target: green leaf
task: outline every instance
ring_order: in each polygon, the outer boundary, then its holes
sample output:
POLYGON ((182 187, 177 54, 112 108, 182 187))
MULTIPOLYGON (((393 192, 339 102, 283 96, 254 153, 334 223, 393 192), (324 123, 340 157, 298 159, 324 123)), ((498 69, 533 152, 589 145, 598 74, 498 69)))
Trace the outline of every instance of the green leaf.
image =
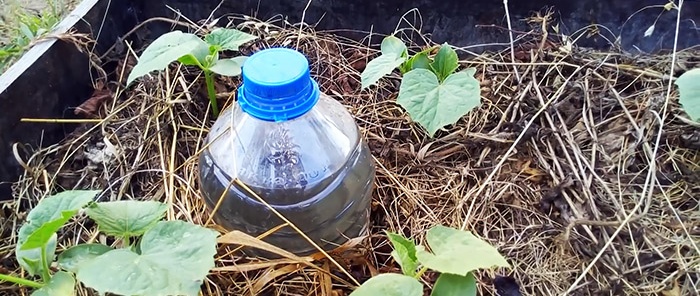
POLYGON ((65 217, 64 212, 73 212, 77 211, 92 201, 96 194, 100 192, 95 190, 67 190, 42 199, 29 213, 27 217, 27 222, 20 227, 17 244, 15 250, 15 255, 20 265, 31 275, 36 275, 42 272, 43 268, 41 264, 41 246, 31 249, 22 249, 22 247, 32 236, 33 243, 48 237, 45 254, 48 261, 52 261, 56 250, 57 238, 56 231, 51 231, 59 222, 65 217), (51 224, 47 226, 43 225, 51 224))
POLYGON ((430 70, 431 65, 430 67, 431 62, 430 58, 428 56, 427 52, 420 52, 415 55, 409 59, 410 66, 410 70, 417 69, 426 69, 430 70))
POLYGON ((31 296, 71 296, 75 295, 75 287, 76 283, 74 278, 72 274, 64 271, 59 271, 51 277, 51 279, 48 284, 32 293, 31 296))
POLYGON ((442 45, 430 66, 435 72, 439 79, 439 81, 443 81, 455 71, 459 67, 458 61, 458 57, 454 49, 446 43, 442 45))
POLYGON ((218 60, 213 66, 209 68, 209 70, 220 75, 229 76, 236 76, 240 75, 243 64, 247 58, 246 56, 235 57, 230 59, 226 59, 218 60))
POLYGON ((126 249, 118 249, 107 252, 93 259, 81 264, 76 276, 83 284, 102 293, 113 293, 123 295, 197 295, 200 286, 210 269, 214 267, 214 259, 217 243, 216 239, 218 233, 203 227, 181 221, 160 221, 152 228, 146 231, 140 242, 141 255, 126 249))
POLYGON ((374 84, 381 78, 391 73, 395 69, 400 66, 407 59, 404 57, 397 56, 393 54, 383 54, 369 62, 366 67, 361 74, 361 78, 362 90, 374 84))
POLYGON ((258 39, 258 37, 235 29, 217 28, 207 35, 205 37, 205 41, 210 45, 218 45, 220 49, 227 50, 238 50, 240 46, 248 42, 258 39))
POLYGON ((432 290, 431 296, 477 296, 477 291, 476 280, 471 272, 466 275, 466 276, 444 273, 439 276, 432 290))
POLYGON ((31 30, 25 23, 21 23, 20 26, 20 30, 24 35, 27 39, 34 39, 34 34, 31 30))
POLYGON ((86 212, 91 219, 95 220, 98 225, 100 231, 113 236, 124 237, 139 236, 143 234, 150 228, 163 218, 168 208, 166 204, 155 201, 120 200, 122 201, 105 202, 95 204, 88 208, 86 212))
POLYGON ((425 69, 416 69, 407 73, 401 83, 397 103, 407 110, 412 119, 424 127, 431 137, 442 127, 449 124, 453 124, 468 112, 480 104, 480 88, 479 83, 473 76, 475 69, 469 69, 452 74, 441 84, 433 72, 425 69))
POLYGON ((387 231, 387 236, 393 245, 394 249, 391 253, 392 257, 396 260, 401 267, 404 274, 410 276, 415 276, 419 264, 417 260, 416 253, 416 246, 414 242, 398 234, 392 233, 387 231))
POLYGON ((423 296, 423 284, 416 279, 412 277, 404 275, 392 273, 386 273, 372 277, 351 293, 350 296, 423 296))
MULTIPOLYGON (((41 249, 39 248, 27 250, 20 250, 20 244, 17 244, 15 251, 15 255, 21 267, 33 276, 43 273, 43 267, 41 263, 41 249)), ((53 260, 57 246, 57 235, 54 233, 49 240, 46 246, 45 256, 49 262, 54 261, 53 260)), ((20 236, 23 232, 27 232, 25 226, 29 226, 25 224, 20 230, 20 236)))
POLYGON ((62 252, 58 257, 58 264, 63 269, 75 273, 80 269, 80 265, 101 255, 114 249, 102 244, 81 244, 72 247, 62 252))
POLYGON ((405 44, 398 38, 392 35, 391 35, 384 38, 380 46, 381 51, 382 55, 393 55, 399 57, 405 56, 407 52, 407 48, 405 44))
POLYGON ((184 65, 191 66, 196 66, 202 68, 203 68, 203 65, 204 59, 201 61, 196 58, 193 54, 187 54, 176 60, 184 65))
POLYGON ((57 219, 63 216, 63 211, 76 211, 82 208, 94 199, 93 198, 101 191, 97 190, 67 190, 45 198, 40 201, 35 208, 30 211, 27 217, 28 222, 31 223, 40 225, 57 219))
POLYGON ((391 73, 395 69, 401 66, 407 59, 406 55, 407 49, 404 43, 399 39, 393 36, 389 36, 384 38, 381 44, 381 55, 367 63, 366 67, 361 74, 361 88, 364 89, 376 83, 381 78, 391 73))
POLYGON ((465 276, 469 272, 482 268, 486 269, 494 267, 510 267, 507 261, 502 256, 497 249, 486 242, 478 238, 468 231, 463 231, 439 225, 430 229, 427 233, 426 238, 433 253, 427 252, 423 246, 417 246, 417 257, 420 263, 433 270, 443 273, 447 273, 465 276))
POLYGON ((162 35, 152 42, 143 52, 139 58, 137 63, 129 75, 127 81, 127 85, 131 84, 134 80, 151 72, 157 70, 163 70, 171 63, 186 55, 191 54, 201 63, 208 53, 208 44, 195 35, 190 33, 184 33, 181 31, 173 31, 162 35))
POLYGON ((20 250, 28 250, 38 248, 40 248, 45 245, 56 232, 69 220, 79 211, 77 210, 70 210, 68 211, 64 211, 60 214, 63 215, 57 219, 47 222, 42 225, 32 232, 27 238, 20 248, 20 250))
POLYGON ((673 83, 678 86, 679 94, 679 102, 684 110, 693 121, 700 121, 700 68, 695 68, 684 73, 673 83))

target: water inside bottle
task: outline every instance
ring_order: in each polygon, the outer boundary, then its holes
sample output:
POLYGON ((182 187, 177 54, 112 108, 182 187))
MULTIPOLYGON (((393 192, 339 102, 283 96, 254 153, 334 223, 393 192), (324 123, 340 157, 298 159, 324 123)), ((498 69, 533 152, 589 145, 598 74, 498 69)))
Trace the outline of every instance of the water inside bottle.
MULTIPOLYGON (((266 160, 275 164, 275 188, 264 188, 245 184, 253 191, 294 224, 318 245, 327 251, 341 245, 349 239, 362 235, 369 229, 369 212, 374 175, 374 167, 368 145, 363 141, 358 141, 345 164, 336 171, 323 178, 311 178, 304 172, 303 159, 314 159, 313 151, 298 151, 298 149, 287 149, 282 145, 274 149, 269 149, 266 160)), ((224 199, 219 205, 213 219, 224 228, 240 230, 255 237, 284 223, 281 219, 242 187, 232 183, 232 178, 214 163, 209 151, 205 150, 200 157, 200 179, 205 201, 210 209, 214 209, 222 195, 224 199)), ((262 240, 301 256, 317 252, 316 248, 289 226, 285 226, 262 240)), ((257 249, 247 248, 243 251, 250 256, 276 257, 257 249)))

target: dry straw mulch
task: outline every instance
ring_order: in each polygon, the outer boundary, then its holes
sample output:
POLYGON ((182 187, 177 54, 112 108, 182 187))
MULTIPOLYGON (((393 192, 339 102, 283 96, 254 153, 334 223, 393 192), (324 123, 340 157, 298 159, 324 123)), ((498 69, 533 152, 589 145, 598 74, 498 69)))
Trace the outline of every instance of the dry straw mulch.
MULTIPOLYGON (((679 109, 675 89, 667 97, 671 54, 636 58, 617 52, 599 52, 565 46, 557 37, 538 30, 548 18, 537 18, 533 30, 520 38, 511 61, 511 50, 475 55, 462 50, 464 67, 475 67, 482 86, 482 106, 431 139, 395 102, 399 78, 394 75, 368 91, 360 91, 359 76, 367 61, 377 55, 377 51, 360 42, 279 22, 263 22, 245 17, 230 18, 238 28, 264 37, 243 50, 245 54, 270 46, 292 46, 307 54, 322 90, 342 102, 357 118, 378 165, 370 236, 331 254, 344 271, 322 255, 309 264, 287 260, 271 261, 240 257, 235 245, 222 244, 215 269, 202 287, 205 295, 348 295, 351 286, 381 272, 399 272, 383 230, 398 231, 422 243, 425 231, 436 224, 466 228, 499 248, 514 268, 479 272, 480 294, 495 295, 494 277, 511 276, 520 284, 523 295, 629 295, 698 295, 700 219, 698 208, 700 132, 679 109)), ((33 152, 23 158, 27 170, 16 186, 17 201, 5 205, 0 269, 18 270, 13 262, 14 234, 24 215, 18 205, 31 206, 48 192, 78 188, 100 188, 108 199, 152 199, 171 203, 168 219, 179 219, 212 226, 198 190, 196 162, 212 119, 199 71, 174 65, 164 72, 144 79, 134 86, 108 97, 120 84, 112 80, 103 91, 98 123, 86 123, 59 144, 33 152)), ((82 217, 65 228, 60 237, 63 247, 95 236, 95 226, 82 217)), ((217 78, 222 107, 233 105, 238 78, 217 78)), ((690 51, 677 53, 676 77, 685 69, 698 66, 690 51)), ((115 76, 125 77, 134 61, 123 57, 115 76)), ((429 285, 436 277, 428 272, 424 278, 429 285)), ((17 293, 16 289, 2 286, 0 292, 17 293)))

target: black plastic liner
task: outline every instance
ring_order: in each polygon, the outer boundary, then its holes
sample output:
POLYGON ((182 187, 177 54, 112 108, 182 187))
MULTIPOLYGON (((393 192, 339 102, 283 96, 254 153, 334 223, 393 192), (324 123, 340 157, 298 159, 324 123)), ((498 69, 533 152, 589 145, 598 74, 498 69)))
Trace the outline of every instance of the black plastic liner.
MULTIPOLYGON (((98 41, 94 54, 101 55, 139 22, 158 16, 174 18, 177 10, 189 19, 195 21, 235 14, 250 15, 262 20, 283 16, 290 23, 300 22, 303 14, 305 23, 316 24, 318 29, 335 30, 338 34, 357 39, 365 38, 370 31, 379 34, 390 34, 397 28, 417 27, 435 42, 445 42, 477 53, 487 50, 501 50, 508 46, 509 39, 503 2, 497 0, 483 1, 447 0, 439 1, 417 0, 315 0, 311 1, 293 0, 205 0, 201 1, 169 0, 85 0, 81 6, 91 5, 90 9, 82 12, 84 19, 76 23, 77 32, 88 33, 98 41)), ((32 147, 45 146, 55 143, 73 129, 73 125, 55 124, 20 123, 20 118, 71 118, 72 110, 89 97, 92 91, 92 80, 98 76, 90 70, 87 55, 77 50, 70 44, 52 41, 46 48, 22 59, 14 74, 0 77, 0 136, 0 200, 12 198, 10 186, 22 171, 13 154, 12 145, 18 142, 32 147)), ((677 10, 665 11, 663 7, 668 0, 608 1, 593 0, 543 1, 510 0, 509 6, 510 16, 514 31, 531 30, 525 19, 538 12, 542 14, 551 9, 554 13, 551 25, 559 24, 560 33, 579 38, 576 45, 601 49, 609 48, 612 43, 631 53, 654 53, 673 48, 677 10), (596 24, 599 34, 588 35, 584 29, 596 24), (644 36, 651 24, 655 26, 652 36, 644 36)), ((678 49, 700 45, 700 0, 684 0, 679 28, 678 49)), ((170 24, 153 22, 148 27, 153 38, 171 29, 170 24)))
MULTIPOLYGON (((164 16, 174 16, 173 9, 178 11, 191 20, 207 19, 211 14, 214 19, 232 13, 251 15, 263 21, 282 14, 291 23, 300 22, 303 14, 305 23, 316 24, 319 29, 345 30, 340 34, 356 38, 365 38, 367 33, 353 33, 349 31, 374 32, 380 34, 390 34, 397 28, 407 28, 412 25, 429 35, 433 41, 440 43, 446 42, 459 47, 469 47, 472 52, 481 52, 486 49, 503 49, 509 42, 508 29, 503 1, 495 0, 478 1, 452 0, 435 1, 423 0, 312 0, 252 0, 226 1, 206 0, 202 1, 163 0, 159 1, 136 1, 141 17, 164 16), (478 44, 501 44, 487 47, 478 44)), ((664 6, 669 0, 606 1, 600 0, 546 0, 534 1, 510 0, 508 4, 513 30, 526 31, 530 29, 525 20, 538 12, 542 14, 551 9, 554 13, 551 25, 559 24, 561 34, 584 36, 576 42, 580 47, 606 48, 619 37, 619 46, 629 52, 656 53, 663 49, 672 49, 676 25, 677 10, 665 11, 664 6), (598 24, 599 34, 587 38, 586 28, 598 24), (644 37, 645 33, 652 24, 655 28, 652 36, 644 37)), ((679 48, 686 48, 700 44, 700 0, 685 0, 682 10, 678 42, 679 48)))

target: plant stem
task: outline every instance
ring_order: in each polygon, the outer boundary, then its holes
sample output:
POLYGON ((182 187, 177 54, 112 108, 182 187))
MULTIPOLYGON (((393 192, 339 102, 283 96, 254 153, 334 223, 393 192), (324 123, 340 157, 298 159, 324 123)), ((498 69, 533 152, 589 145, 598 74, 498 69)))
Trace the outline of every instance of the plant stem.
POLYGON ((125 235, 123 238, 123 240, 124 248, 128 248, 132 246, 131 245, 130 240, 128 235, 125 235))
POLYGON ((423 274, 427 271, 428 267, 426 266, 422 266, 420 270, 418 271, 414 277, 414 278, 419 279, 420 279, 423 274))
POLYGON ((13 276, 10 275, 0 274, 0 282, 9 282, 17 284, 23 286, 35 288, 39 288, 43 287, 43 284, 30 280, 13 276))
POLYGON ((47 259, 46 256, 46 244, 43 244, 41 248, 41 259, 43 268, 42 269, 42 279, 44 283, 48 283, 49 282, 51 277, 49 271, 48 257, 47 259))
POLYGON ((214 115, 214 117, 218 117, 219 110, 218 109, 214 81, 212 72, 208 70, 204 70, 205 77, 208 95, 212 106, 212 110, 214 115))

